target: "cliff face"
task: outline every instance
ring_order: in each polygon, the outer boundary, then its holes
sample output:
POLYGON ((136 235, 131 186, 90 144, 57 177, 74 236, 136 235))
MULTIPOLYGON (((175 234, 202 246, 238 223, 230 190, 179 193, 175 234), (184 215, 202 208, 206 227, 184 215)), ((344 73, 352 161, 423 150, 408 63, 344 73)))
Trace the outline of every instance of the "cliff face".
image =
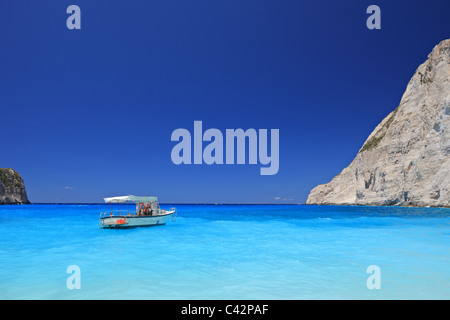
POLYGON ((370 135, 352 163, 330 182, 313 188, 306 204, 392 205, 411 206, 450 206, 450 38, 437 45, 429 55, 428 60, 419 67, 410 81, 398 107, 381 122, 370 135))
POLYGON ((0 168, 0 204, 14 204, 29 203, 29 201, 25 189, 24 183, 21 177, 15 170, 11 169, 6 169, 0 168))

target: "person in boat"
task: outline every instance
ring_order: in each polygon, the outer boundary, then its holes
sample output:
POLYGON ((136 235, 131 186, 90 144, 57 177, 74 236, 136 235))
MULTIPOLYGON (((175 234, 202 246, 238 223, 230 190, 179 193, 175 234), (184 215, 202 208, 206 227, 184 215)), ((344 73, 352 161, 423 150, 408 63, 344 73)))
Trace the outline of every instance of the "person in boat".
POLYGON ((152 212, 151 203, 149 203, 146 205, 143 204, 145 203, 141 203, 139 207, 139 215, 148 216, 148 215, 152 215, 152 212))

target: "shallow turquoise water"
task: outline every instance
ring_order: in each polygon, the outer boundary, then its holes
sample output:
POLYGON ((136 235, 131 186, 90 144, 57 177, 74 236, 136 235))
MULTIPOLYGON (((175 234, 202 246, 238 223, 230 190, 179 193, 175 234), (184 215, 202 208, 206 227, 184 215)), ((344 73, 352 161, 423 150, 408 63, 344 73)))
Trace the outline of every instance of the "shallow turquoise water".
POLYGON ((0 206, 0 299, 450 299, 450 209, 425 208, 302 206, 178 205, 178 220, 165 226, 122 230, 98 230, 98 214, 109 207, 101 205, 23 205, 19 206, 0 206), (371 265, 378 265, 381 271, 381 290, 369 290, 366 285, 367 269, 371 265), (68 290, 66 283, 68 276, 67 267, 71 265, 78 265, 81 271, 81 289, 68 290))

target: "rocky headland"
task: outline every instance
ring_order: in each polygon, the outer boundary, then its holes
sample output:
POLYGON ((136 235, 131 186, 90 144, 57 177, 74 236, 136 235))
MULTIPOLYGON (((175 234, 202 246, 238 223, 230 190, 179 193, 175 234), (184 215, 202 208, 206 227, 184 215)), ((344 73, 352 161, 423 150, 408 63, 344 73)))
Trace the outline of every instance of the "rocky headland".
POLYGON ((317 186, 310 193, 306 204, 353 205, 387 205, 449 207, 450 203, 450 38, 436 45, 425 62, 419 66, 409 83, 398 107, 381 122, 370 135, 351 164, 335 177, 331 182, 317 186))
POLYGON ((0 204, 26 204, 30 203, 28 199, 23 180, 19 174, 15 170, 11 169, 0 168, 0 204))

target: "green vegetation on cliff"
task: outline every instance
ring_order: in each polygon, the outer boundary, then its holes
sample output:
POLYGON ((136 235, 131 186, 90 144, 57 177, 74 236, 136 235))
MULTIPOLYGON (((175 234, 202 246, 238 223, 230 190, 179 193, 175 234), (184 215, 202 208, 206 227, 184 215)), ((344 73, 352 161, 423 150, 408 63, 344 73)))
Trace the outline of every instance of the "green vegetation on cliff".
POLYGON ((398 110, 398 106, 392 113, 388 120, 386 121, 382 127, 370 140, 365 143, 359 152, 362 152, 371 150, 377 147, 382 140, 385 136, 387 131, 391 125, 393 121, 398 110))

